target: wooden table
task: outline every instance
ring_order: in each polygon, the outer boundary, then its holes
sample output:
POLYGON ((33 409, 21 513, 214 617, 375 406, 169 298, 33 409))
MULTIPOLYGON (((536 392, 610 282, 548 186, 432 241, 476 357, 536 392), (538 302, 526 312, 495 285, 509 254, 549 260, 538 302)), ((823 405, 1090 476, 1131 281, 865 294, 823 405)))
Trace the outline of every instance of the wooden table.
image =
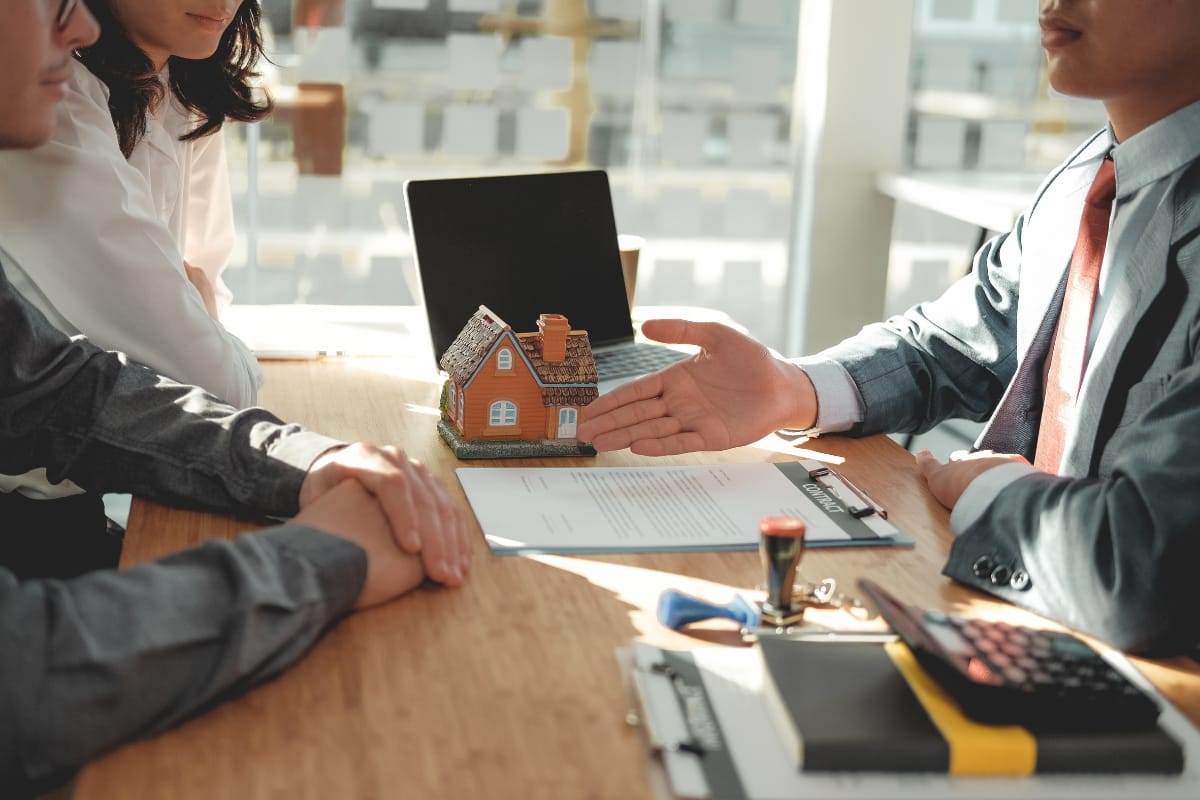
MULTIPOLYGON (((699 637, 665 631, 654 619, 654 604, 662 588, 679 588, 720 601, 762 580, 756 553, 659 554, 600 557, 492 557, 480 534, 470 579, 458 590, 423 588, 387 606, 351 616, 330 632, 302 662, 277 679, 166 734, 124 747, 87 766, 77 780, 75 798, 537 798, 650 798, 651 784, 638 732, 625 723, 626 699, 613 651, 639 635, 672 647, 737 640, 730 630, 714 624, 699 637)), ((680 457, 679 463, 743 462, 808 457, 827 458, 889 510, 893 520, 917 540, 917 547, 808 551, 800 569, 809 579, 833 575, 846 588, 868 573, 910 602, 1012 615, 1021 613, 939 577, 950 538, 946 512, 927 493, 908 454, 885 437, 856 440, 828 436, 796 448, 779 438, 768 446, 680 457)), ((400 442, 444 477, 452 492, 463 499, 452 469, 460 465, 434 432, 439 385, 412 360, 331 360, 269 363, 262 403, 283 417, 343 438, 400 442)), ((133 507, 122 562, 131 565, 249 527, 228 517, 173 510, 139 500, 133 507)), ((1194 723, 1200 723, 1200 667, 1186 658, 1138 663, 1194 723)), ((637 465, 648 461, 626 452, 597 456, 597 465, 637 465)), ((579 459, 508 461, 526 466, 577 466, 579 459)))

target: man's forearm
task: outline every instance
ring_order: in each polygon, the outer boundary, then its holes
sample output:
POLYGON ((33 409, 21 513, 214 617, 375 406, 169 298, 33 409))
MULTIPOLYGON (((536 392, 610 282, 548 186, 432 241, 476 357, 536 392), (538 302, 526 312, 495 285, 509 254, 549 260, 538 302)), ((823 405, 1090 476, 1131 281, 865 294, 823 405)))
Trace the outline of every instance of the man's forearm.
POLYGON ((229 542, 219 541, 123 572, 98 572, 70 581, 17 581, 0 568, 0 787, 37 786, 64 777, 84 762, 125 741, 170 728, 190 716, 273 675, 300 658, 332 623, 352 608, 366 577, 366 553, 341 539, 295 524, 229 542))
POLYGON ((8 347, 0 372, 0 474, 19 474, 45 466, 52 481, 70 478, 88 490, 130 492, 166 502, 217 509, 244 510, 285 515, 294 513, 300 484, 312 459, 338 442, 282 423, 260 408, 240 412, 197 389, 179 385, 82 341, 72 342, 15 292, 0 273, 0 339, 8 347))

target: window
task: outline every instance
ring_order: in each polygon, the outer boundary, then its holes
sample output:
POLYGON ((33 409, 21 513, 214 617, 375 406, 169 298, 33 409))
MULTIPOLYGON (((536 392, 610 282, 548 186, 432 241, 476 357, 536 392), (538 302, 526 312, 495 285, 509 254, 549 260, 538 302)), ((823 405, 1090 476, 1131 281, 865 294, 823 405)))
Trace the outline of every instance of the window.
POLYGON ((499 350, 497 357, 497 368, 500 370, 512 370, 512 351, 506 347, 499 350))
POLYGON ((276 112, 262 123, 229 125, 227 135, 239 246, 224 277, 239 304, 418 305, 419 295, 402 189, 407 179, 593 167, 609 171, 618 231, 646 237, 639 270, 638 303, 709 306, 727 312, 771 345, 780 343, 792 193, 791 122, 799 4, 791 0, 570 0, 261 0, 269 61, 257 66, 276 101, 276 112))
POLYGON ((500 400, 492 403, 489 409, 489 425, 494 427, 505 426, 512 426, 516 425, 517 419, 517 405, 511 401, 504 400, 500 400))
POLYGON ((454 383, 450 383, 447 390, 448 410, 452 416, 456 415, 458 390, 454 383))

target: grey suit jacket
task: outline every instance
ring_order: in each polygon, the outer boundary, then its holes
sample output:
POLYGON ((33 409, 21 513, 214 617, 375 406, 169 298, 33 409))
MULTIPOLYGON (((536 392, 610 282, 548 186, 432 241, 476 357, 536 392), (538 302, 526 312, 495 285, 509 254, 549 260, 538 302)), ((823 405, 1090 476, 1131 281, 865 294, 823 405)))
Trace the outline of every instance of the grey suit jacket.
MULTIPOLYGON (((1151 219, 1111 297, 1080 394, 1080 415, 1068 436, 1061 477, 1037 473, 1015 481, 998 494, 980 518, 956 538, 944 573, 1133 651, 1180 652, 1200 643, 1197 583, 1192 571, 1200 561, 1200 369, 1196 362, 1200 316, 1200 162, 1193 162, 1151 219)), ((851 433, 925 430, 950 416, 987 420, 1011 386, 1016 369, 1049 315, 1057 315, 1055 297, 1072 249, 1089 177, 1060 167, 1041 187, 1032 207, 1010 232, 987 243, 976 256, 973 272, 937 300, 876 326, 822 353, 847 368, 865 403, 865 419, 851 433)), ((992 419, 980 439, 985 441, 999 421, 992 419)))

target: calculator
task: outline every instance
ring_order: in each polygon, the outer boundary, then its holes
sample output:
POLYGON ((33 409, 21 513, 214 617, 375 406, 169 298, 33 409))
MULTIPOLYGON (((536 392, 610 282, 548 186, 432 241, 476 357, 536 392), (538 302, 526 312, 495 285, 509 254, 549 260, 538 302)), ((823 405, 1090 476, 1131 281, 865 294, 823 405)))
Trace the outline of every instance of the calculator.
POLYGON ((903 604, 871 580, 860 579, 859 586, 874 601, 881 614, 930 675, 956 700, 965 715, 977 721, 992 724, 1017 724, 1035 732, 1107 732, 1141 730, 1155 726, 1160 710, 1157 702, 1122 675, 1085 642, 1072 634, 965 617, 903 604))

